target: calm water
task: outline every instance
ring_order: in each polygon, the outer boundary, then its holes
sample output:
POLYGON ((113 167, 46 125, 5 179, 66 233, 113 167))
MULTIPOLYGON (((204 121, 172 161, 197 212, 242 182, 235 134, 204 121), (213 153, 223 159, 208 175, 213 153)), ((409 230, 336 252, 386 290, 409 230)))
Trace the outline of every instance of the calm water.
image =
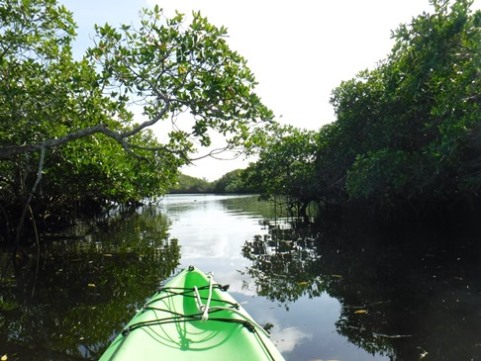
POLYGON ((132 214, 114 213, 99 226, 81 225, 66 235, 50 235, 39 258, 35 251, 21 258, 15 268, 7 253, 0 256, 0 356, 7 355, 7 360, 95 360, 133 314, 164 280, 179 269, 192 264, 206 271, 213 271, 217 282, 230 284, 230 292, 260 324, 272 324, 271 337, 287 360, 311 361, 328 360, 397 360, 481 360, 481 268, 479 251, 435 247, 420 248, 415 246, 394 247, 396 237, 370 233, 354 235, 346 230, 323 232, 293 227, 287 219, 276 219, 272 207, 249 196, 176 195, 166 197, 156 205, 148 206, 132 214))

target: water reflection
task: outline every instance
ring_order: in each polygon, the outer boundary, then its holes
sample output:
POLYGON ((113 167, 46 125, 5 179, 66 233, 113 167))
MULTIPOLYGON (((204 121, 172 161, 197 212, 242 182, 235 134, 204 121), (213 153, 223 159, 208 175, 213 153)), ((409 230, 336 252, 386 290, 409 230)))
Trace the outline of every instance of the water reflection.
POLYGON ((90 233, 80 238, 78 233, 85 229, 85 225, 76 230, 77 237, 50 242, 39 258, 32 254, 22 259, 19 266, 14 267, 8 254, 2 254, 0 260, 2 272, 0 282, 0 355, 8 355, 8 360, 66 360, 97 359, 109 343, 135 311, 158 286, 161 280, 169 276, 181 257, 177 240, 166 241, 168 220, 154 208, 147 207, 129 216, 118 214, 111 217, 102 225, 90 229, 90 233))
MULTIPOLYGON (((447 250, 438 244, 449 244, 449 240, 442 240, 438 233, 432 242, 427 242, 426 235, 398 235, 395 240, 392 234, 336 232, 328 234, 276 224, 268 223, 268 235, 257 236, 245 243, 243 250, 245 256, 254 263, 244 271, 254 278, 258 293, 289 307, 303 301, 306 297, 318 297, 324 292, 338 300, 341 306, 340 314, 336 324, 336 330, 351 342, 372 354, 383 355, 393 361, 416 360, 481 360, 481 286, 479 256, 478 250, 454 248, 447 250), (418 244, 428 244, 424 248, 418 244)), ((325 310, 319 309, 312 311, 321 313, 325 310)))
MULTIPOLYGON (((243 242, 254 234, 259 233, 259 225, 258 221, 263 213, 268 217, 269 204, 259 203, 256 196, 226 196, 204 195, 173 195, 165 198, 159 204, 159 209, 168 216, 170 221, 169 236, 180 239, 182 246, 182 253, 181 264, 185 267, 192 264, 226 277, 232 276, 222 282, 234 281, 231 287, 238 285, 238 276, 236 269, 238 264, 248 265, 240 252, 243 242)), ((236 290, 241 290, 240 286, 236 290)))
POLYGON ((317 297, 321 295, 324 290, 324 283, 321 276, 317 275, 317 262, 319 257, 316 248, 316 239, 313 235, 292 227, 284 221, 280 222, 264 221, 264 225, 269 233, 265 235, 256 235, 252 241, 246 242, 243 248, 243 255, 253 262, 252 266, 247 268, 246 272, 254 280, 258 294, 285 304, 296 301, 302 296, 317 297))
MULTIPOLYGON (((39 259, 33 253, 13 267, 8 254, 0 254, 0 357, 6 353, 9 360, 95 360, 118 331, 176 266, 194 264, 205 271, 214 271, 217 281, 231 285, 230 291, 258 322, 273 324, 272 338, 287 360, 306 361, 318 360, 395 361, 418 360, 425 355, 423 360, 481 360, 481 288, 479 250, 434 246, 444 240, 440 235, 401 235, 353 232, 350 223, 330 232, 292 226, 288 220, 276 218, 269 204, 257 202, 256 197, 177 196, 164 199, 158 206, 146 207, 132 214, 113 213, 101 225, 81 224, 70 234, 52 236, 39 259), (418 247, 428 238, 436 240, 424 248, 418 247)), ((479 236, 470 235, 476 242, 479 236)))
POLYGON ((168 197, 161 202, 160 209, 168 215, 172 223, 169 229, 170 236, 178 238, 182 249, 181 265, 186 266, 192 263, 204 270, 213 271, 218 282, 230 284, 229 291, 260 324, 273 324, 271 331, 273 340, 287 361, 337 360, 376 361, 386 360, 381 356, 373 356, 346 341, 345 337, 337 334, 335 324, 340 313, 340 303, 323 292, 322 278, 315 267, 317 238, 300 230, 294 232, 284 220, 274 213, 274 207, 268 203, 259 203, 256 196, 237 197, 180 195, 168 197), (248 244, 254 251, 243 250, 246 246, 245 241, 253 239, 268 242, 261 250, 255 251, 257 244, 248 244), (283 258, 273 263, 263 263, 263 252, 268 250, 268 256, 283 258), (297 246, 298 251, 288 252, 297 246), (265 217, 271 221, 264 222, 265 217), (237 270, 248 270, 241 273, 237 270), (258 266, 264 264, 265 268, 258 266))

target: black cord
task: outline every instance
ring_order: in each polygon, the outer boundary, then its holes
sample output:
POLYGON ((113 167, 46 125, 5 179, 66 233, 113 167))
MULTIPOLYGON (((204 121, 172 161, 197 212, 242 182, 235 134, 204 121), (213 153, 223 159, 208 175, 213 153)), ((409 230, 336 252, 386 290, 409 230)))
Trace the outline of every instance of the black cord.
MULTIPOLYGON (((186 297, 195 298, 194 292, 195 292, 194 288, 170 287, 164 287, 159 290, 156 295, 167 293, 160 297, 155 298, 155 294, 145 305, 144 308, 149 305, 153 303, 167 299, 171 297, 178 296, 182 296, 186 297), (178 290, 183 292, 174 292, 178 290)), ((239 309, 238 303, 227 301, 223 299, 218 299, 212 298, 211 301, 217 302, 221 302, 229 305, 237 309, 239 309)), ((212 289, 218 289, 225 292, 229 287, 229 285, 214 284, 212 289)), ((199 291, 209 289, 209 285, 208 285, 197 288, 199 291)), ((206 300, 208 297, 201 297, 202 300, 206 300)))
MULTIPOLYGON (((159 289, 156 295, 162 294, 162 296, 155 298, 155 295, 144 305, 141 312, 151 310, 169 313, 173 316, 165 318, 140 322, 132 324, 124 328, 121 332, 123 337, 119 345, 108 360, 113 360, 123 344, 132 331, 143 327, 160 326, 165 324, 189 321, 202 321, 202 313, 198 313, 187 315, 160 307, 150 306, 152 304, 176 296, 195 298, 195 288, 171 287, 164 287, 159 289)), ((224 318, 209 317, 209 321, 232 323, 241 325, 256 335, 257 338, 269 356, 271 360, 275 360, 268 347, 257 331, 255 324, 247 320, 224 318)), ((230 305, 232 309, 239 310, 239 304, 221 299, 216 299, 212 298, 211 301, 230 305)), ((211 287, 225 291, 228 289, 228 285, 223 286, 219 284, 215 284, 211 287)), ((218 309, 214 308, 209 310, 209 314, 229 310, 229 308, 224 308, 218 309)), ((209 285, 198 287, 197 291, 209 289, 209 285)), ((207 297, 201 297, 201 301, 207 299, 207 297)))

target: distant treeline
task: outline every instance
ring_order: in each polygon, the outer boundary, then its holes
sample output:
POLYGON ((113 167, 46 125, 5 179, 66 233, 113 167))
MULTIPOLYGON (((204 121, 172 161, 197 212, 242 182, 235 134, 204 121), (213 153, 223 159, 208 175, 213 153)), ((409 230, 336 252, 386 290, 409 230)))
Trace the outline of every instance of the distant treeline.
POLYGON ((242 194, 251 193, 256 193, 260 190, 246 183, 245 176, 245 171, 241 169, 238 169, 227 173, 218 180, 210 182, 206 180, 182 174, 179 177, 178 182, 168 193, 219 193, 217 194, 234 193, 242 194))

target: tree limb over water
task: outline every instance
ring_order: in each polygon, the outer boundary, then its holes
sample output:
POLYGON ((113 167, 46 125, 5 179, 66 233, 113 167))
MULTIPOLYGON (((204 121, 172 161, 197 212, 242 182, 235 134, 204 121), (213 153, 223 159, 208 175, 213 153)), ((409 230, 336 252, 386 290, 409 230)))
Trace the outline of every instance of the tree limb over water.
MULTIPOLYGON (((194 13, 188 23, 182 14, 167 19, 158 6, 143 10, 138 27, 123 25, 117 29, 109 25, 97 26, 93 44, 81 59, 73 59, 71 43, 76 39, 73 14, 54 0, 35 0, 17 3, 0 0, 0 128, 0 204, 3 214, 16 219, 15 209, 24 204, 37 178, 36 169, 41 152, 46 152, 42 168, 42 183, 32 200, 32 211, 43 214, 35 219, 43 219, 49 214, 76 212, 81 208, 90 209, 121 203, 133 203, 163 194, 175 184, 180 167, 192 161, 191 156, 199 147, 210 146, 212 134, 219 133, 226 141, 228 147, 252 146, 251 130, 271 122, 273 116, 254 92, 257 83, 244 58, 228 47, 226 28, 213 26, 199 13, 194 13), (167 128, 156 128, 170 120, 167 128), (154 133, 154 126, 162 139, 154 133)), ((2 215, 0 222, 8 222, 2 215)))

